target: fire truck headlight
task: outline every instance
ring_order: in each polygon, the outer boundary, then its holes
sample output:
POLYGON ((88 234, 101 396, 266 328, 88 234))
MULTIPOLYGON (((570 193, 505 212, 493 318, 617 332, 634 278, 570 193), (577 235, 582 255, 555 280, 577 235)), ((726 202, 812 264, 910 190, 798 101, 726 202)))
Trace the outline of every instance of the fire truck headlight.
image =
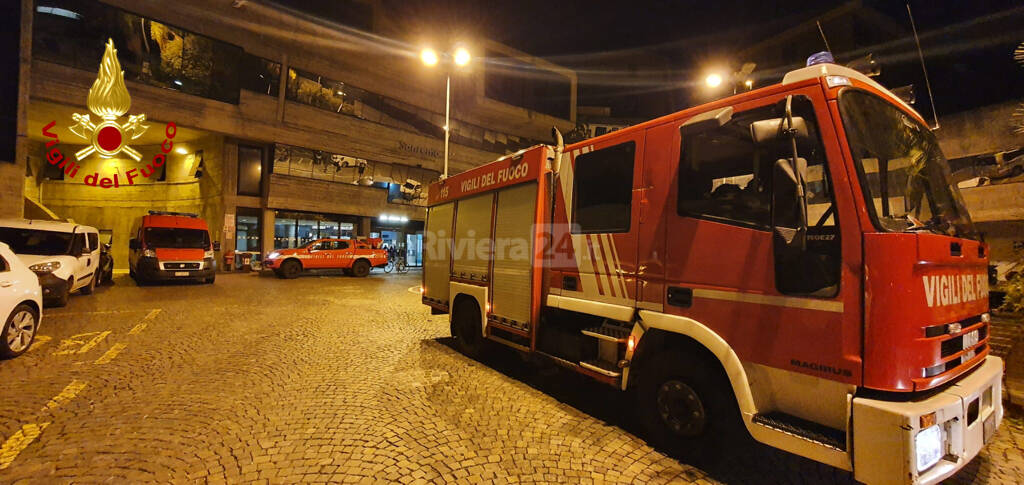
POLYGON ((151 249, 147 249, 143 250, 142 255, 144 257, 148 257, 155 258, 156 256, 155 250, 151 249))
POLYGON ((918 472, 923 472, 938 462, 943 455, 942 448, 942 433, 939 425, 935 425, 922 430, 916 435, 914 440, 915 444, 916 462, 918 472))

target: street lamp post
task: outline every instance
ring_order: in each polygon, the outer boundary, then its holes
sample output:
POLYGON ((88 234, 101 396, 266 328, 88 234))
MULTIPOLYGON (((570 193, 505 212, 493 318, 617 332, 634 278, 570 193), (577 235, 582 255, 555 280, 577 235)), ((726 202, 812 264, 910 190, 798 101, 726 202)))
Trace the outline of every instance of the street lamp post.
MULTIPOLYGON (((441 178, 446 179, 448 175, 449 153, 451 89, 450 83, 452 70, 449 63, 446 73, 446 99, 444 133, 444 168, 441 178)), ((448 56, 453 64, 458 67, 467 66, 472 58, 468 50, 462 47, 458 47, 455 51, 453 55, 448 56)), ((431 67, 435 66, 439 63, 440 59, 436 51, 430 48, 426 48, 421 51, 420 58, 424 65, 431 67)))

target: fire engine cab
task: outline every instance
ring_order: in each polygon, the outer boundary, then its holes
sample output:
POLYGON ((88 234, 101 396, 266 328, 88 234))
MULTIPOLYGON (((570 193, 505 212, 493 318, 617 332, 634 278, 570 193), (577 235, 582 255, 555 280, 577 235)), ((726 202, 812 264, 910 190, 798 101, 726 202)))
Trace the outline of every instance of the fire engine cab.
POLYGON ((437 313, 449 313, 452 333, 463 353, 477 355, 494 342, 545 358, 636 396, 635 410, 653 442, 683 451, 729 453, 722 438, 745 431, 759 442, 852 472, 857 480, 869 483, 935 483, 955 473, 975 456, 1000 425, 1002 360, 990 354, 987 275, 988 246, 980 241, 936 139, 917 111, 861 72, 833 64, 817 64, 788 73, 780 83, 693 108, 575 144, 533 147, 430 185, 425 236, 422 301, 437 313))

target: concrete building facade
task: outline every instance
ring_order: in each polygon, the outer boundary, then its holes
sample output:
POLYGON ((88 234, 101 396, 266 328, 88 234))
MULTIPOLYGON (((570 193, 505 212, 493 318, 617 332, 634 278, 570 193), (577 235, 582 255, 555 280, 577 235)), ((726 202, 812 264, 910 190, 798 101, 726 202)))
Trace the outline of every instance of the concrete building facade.
POLYGON ((388 14, 377 0, 357 1, 367 18, 362 30, 324 22, 268 2, 220 1, 22 0, 23 121, 16 163, 0 163, 6 184, 1 191, 3 216, 70 219, 112 231, 116 266, 125 269, 131 222, 150 210, 193 212, 205 217, 223 249, 264 254, 281 247, 294 247, 317 237, 381 236, 406 249, 411 262, 418 260, 416 234, 423 230, 425 186, 444 171, 445 80, 450 73, 453 89, 448 172, 456 173, 549 138, 552 125, 568 132, 574 126, 576 78, 573 72, 485 39, 468 40, 477 58, 465 69, 441 62, 439 68, 428 69, 418 60, 418 45, 389 30, 388 14), (81 116, 90 116, 90 90, 102 76, 101 63, 108 39, 113 42, 131 106, 114 118, 129 149, 106 157, 93 152, 78 158, 98 137, 102 119, 93 109, 90 126, 81 124, 81 116), (545 105, 531 98, 530 80, 492 67, 506 65, 508 59, 546 73, 545 105), (52 160, 56 149, 67 161, 63 168, 52 160), (145 114, 145 131, 129 117, 145 114), (551 89, 560 93, 552 105, 551 89), (152 167, 158 156, 167 162, 152 167))

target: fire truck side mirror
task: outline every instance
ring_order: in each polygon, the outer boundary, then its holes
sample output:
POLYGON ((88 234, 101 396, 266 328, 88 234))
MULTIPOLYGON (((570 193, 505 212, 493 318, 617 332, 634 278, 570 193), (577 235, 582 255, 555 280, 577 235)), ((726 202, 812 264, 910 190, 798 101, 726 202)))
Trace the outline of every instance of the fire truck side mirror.
POLYGON ((775 242, 790 250, 797 250, 801 252, 806 248, 807 220, 805 179, 806 181, 806 159, 798 158, 795 168, 790 159, 780 159, 775 162, 772 180, 772 200, 771 219, 775 242))
POLYGON ((136 250, 140 249, 141 245, 138 239, 132 238, 129 242, 129 249, 136 250))

